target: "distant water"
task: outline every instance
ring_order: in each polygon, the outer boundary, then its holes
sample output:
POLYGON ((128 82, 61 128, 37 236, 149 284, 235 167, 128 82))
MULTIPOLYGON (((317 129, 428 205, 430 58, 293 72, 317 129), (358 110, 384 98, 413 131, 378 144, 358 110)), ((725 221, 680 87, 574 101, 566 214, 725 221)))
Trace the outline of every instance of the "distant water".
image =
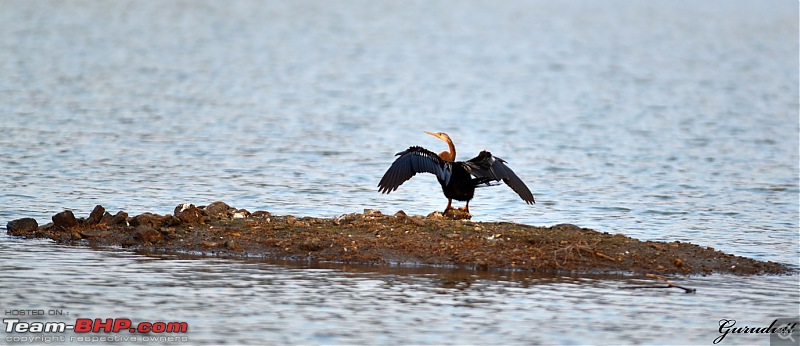
MULTIPOLYGON (((396 153, 413 144, 444 151, 445 145, 421 131, 446 131, 455 140, 460 160, 470 158, 485 148, 505 160, 532 189, 538 204, 528 207, 506 186, 479 190, 470 207, 477 221, 508 221, 539 225, 570 223, 647 240, 686 241, 740 255, 800 267, 798 161, 798 4, 790 1, 681 1, 659 2, 625 1, 413 1, 409 2, 311 1, 113 1, 2 1, 0 11, 0 228, 13 218, 34 217, 42 224, 65 207, 85 217, 97 203, 112 211, 171 213, 176 204, 224 201, 236 207, 282 214, 329 217, 370 208, 424 215, 447 204, 432 176, 417 176, 391 195, 378 194, 376 184, 396 153)), ((743 277, 720 275, 677 279, 699 291, 691 296, 676 290, 619 290, 640 281, 626 277, 559 276, 429 269, 400 269, 155 256, 110 249, 92 249, 10 238, 0 234, 0 301, 5 309, 60 309, 85 317, 188 320, 192 344, 244 343, 512 343, 709 343, 716 337, 719 319, 737 319, 740 324, 767 325, 776 317, 797 316, 799 276, 743 277)), ((768 343, 765 336, 728 335, 724 344, 768 343)))

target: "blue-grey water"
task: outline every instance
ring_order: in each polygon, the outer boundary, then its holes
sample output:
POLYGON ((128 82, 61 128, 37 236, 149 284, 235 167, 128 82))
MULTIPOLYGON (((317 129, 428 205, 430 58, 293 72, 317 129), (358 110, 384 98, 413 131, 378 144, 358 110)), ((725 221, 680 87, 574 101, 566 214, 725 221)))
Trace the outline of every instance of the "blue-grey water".
MULTIPOLYGON (((460 159, 468 159, 484 148, 505 159, 534 192, 537 203, 529 207, 504 185, 480 190, 470 205, 475 220, 547 225, 569 223, 648 240, 686 241, 743 256, 800 267, 798 160, 798 4, 794 1, 402 1, 0 1, 0 228, 14 218, 35 217, 42 225, 63 208, 85 217, 98 203, 113 211, 170 213, 180 203, 206 204, 220 199, 238 208, 306 216, 331 217, 368 208, 424 215, 447 205, 433 176, 419 175, 388 196, 379 194, 375 185, 398 151, 415 144, 442 151, 445 145, 422 131, 447 131, 455 141, 460 159)), ((719 319, 737 319, 737 326, 767 326, 775 318, 799 315, 798 275, 745 277, 725 275, 673 278, 676 283, 698 289, 696 294, 656 289, 619 289, 651 282, 629 277, 552 275, 422 268, 388 268, 154 255, 18 239, 6 235, 0 235, 0 309, 60 310, 70 315, 33 317, 29 320, 72 321, 77 317, 188 322, 190 344, 642 344, 710 344, 719 334, 719 319)), ((769 336, 730 334, 721 344, 769 344, 769 336)))

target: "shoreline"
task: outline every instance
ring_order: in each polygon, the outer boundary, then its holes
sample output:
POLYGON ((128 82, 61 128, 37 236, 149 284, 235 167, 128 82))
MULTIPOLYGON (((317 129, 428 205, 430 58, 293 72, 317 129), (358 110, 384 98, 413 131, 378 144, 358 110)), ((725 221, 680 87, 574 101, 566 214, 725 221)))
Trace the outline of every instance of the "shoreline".
POLYGON ((407 215, 402 211, 389 215, 370 209, 333 218, 296 217, 291 215, 277 216, 265 211, 250 212, 246 210, 233 208, 222 202, 215 202, 205 206, 183 204, 176 207, 173 214, 162 215, 145 213, 131 217, 122 211, 113 215, 98 205, 87 218, 76 218, 70 210, 53 215, 52 222, 41 226, 32 218, 17 219, 8 223, 7 234, 14 236, 51 239, 61 243, 95 246, 116 246, 143 251, 188 253, 229 257, 287 259, 374 265, 449 267, 480 270, 501 269, 537 272, 562 272, 604 274, 699 274, 728 273, 746 275, 775 274, 791 274, 795 270, 780 263, 760 261, 724 253, 711 248, 677 241, 671 242, 642 241, 620 234, 612 234, 567 224, 543 227, 506 222, 475 222, 468 220, 469 216, 457 210, 446 215, 436 212, 427 216, 407 215))

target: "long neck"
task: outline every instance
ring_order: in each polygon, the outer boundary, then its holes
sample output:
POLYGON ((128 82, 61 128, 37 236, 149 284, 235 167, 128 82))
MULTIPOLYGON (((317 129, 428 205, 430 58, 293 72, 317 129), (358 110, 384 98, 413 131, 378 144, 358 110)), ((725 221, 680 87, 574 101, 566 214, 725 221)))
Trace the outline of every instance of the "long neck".
POLYGON ((438 155, 444 160, 450 162, 454 162, 456 157, 456 150, 454 145, 452 141, 448 139, 446 142, 447 142, 449 149, 449 153, 448 151, 444 151, 438 155))

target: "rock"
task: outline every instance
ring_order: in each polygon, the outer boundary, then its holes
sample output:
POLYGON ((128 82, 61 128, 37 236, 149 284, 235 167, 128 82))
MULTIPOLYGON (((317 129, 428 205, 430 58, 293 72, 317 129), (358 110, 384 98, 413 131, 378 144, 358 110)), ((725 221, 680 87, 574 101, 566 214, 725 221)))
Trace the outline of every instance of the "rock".
POLYGON ((318 251, 324 248, 324 246, 319 238, 314 237, 314 238, 305 239, 300 245, 299 248, 303 250, 310 251, 318 251))
POLYGON ((120 211, 112 217, 111 218, 106 224, 110 226, 122 225, 127 226, 128 224, 128 215, 125 211, 120 211))
POLYGON ((105 213, 105 209, 101 205, 97 205, 90 214, 89 218, 86 220, 86 224, 89 225, 95 225, 99 224, 103 217, 105 213))
POLYGON ((233 240, 229 240, 225 242, 225 246, 228 250, 235 251, 239 252, 244 250, 243 249, 242 246, 238 244, 239 243, 233 240))
POLYGON ((176 226, 180 224, 181 220, 178 218, 170 214, 168 214, 164 216, 165 223, 161 226, 168 226, 168 227, 172 226, 176 226))
POLYGON ((184 204, 176 207, 174 215, 183 222, 191 224, 204 223, 205 219, 203 215, 203 212, 192 204, 184 204))
POLYGON ((111 221, 113 217, 110 213, 106 211, 101 218, 99 222, 99 224, 108 225, 111 221))
POLYGON ((156 230, 151 227, 144 225, 139 225, 134 231, 134 237, 144 243, 156 243, 162 238, 162 234, 156 230))
POLYGON ((402 210, 400 210, 394 214, 394 217, 399 220, 402 220, 406 218, 407 216, 407 214, 402 210))
POLYGON ((179 213, 183 212, 188 209, 196 207, 192 204, 181 204, 177 206, 176 206, 174 210, 173 215, 177 216, 179 213))
POLYGON ((259 210, 260 211, 256 211, 251 214, 252 217, 263 218, 267 218, 271 216, 271 213, 267 211, 263 211, 259 210))
POLYGON ((364 209, 364 211, 363 215, 366 217, 379 217, 383 215, 379 210, 371 209, 364 209))
POLYGON ((212 219, 230 219, 235 209, 223 202, 218 201, 210 204, 204 208, 206 216, 212 219))
POLYGON ((581 228, 573 224, 565 223, 561 223, 563 224, 558 224, 551 227, 552 228, 559 229, 563 231, 579 231, 581 228))
POLYGON ((450 219, 457 220, 467 220, 471 219, 472 215, 467 212, 463 209, 459 208, 450 208, 452 209, 447 209, 443 215, 442 213, 442 216, 450 219))
POLYGON ((151 213, 144 213, 133 217, 130 221, 130 225, 136 227, 142 225, 150 227, 156 230, 160 229, 166 223, 168 219, 164 216, 159 215, 151 213))
POLYGON ((232 216, 233 220, 234 219, 246 218, 250 216, 250 212, 244 209, 240 209, 240 210, 235 211, 232 216))
POLYGON ((29 235, 35 233, 38 228, 38 224, 36 220, 32 218, 23 218, 8 222, 6 228, 7 226, 7 234, 14 236, 18 236, 29 235))
POLYGON ((163 228, 158 230, 166 240, 170 240, 175 239, 179 237, 175 230, 171 228, 163 228))
POLYGON ((444 218, 442 213, 438 211, 435 211, 430 213, 427 216, 427 218, 438 219, 444 218))
POLYGON ((344 214, 338 217, 334 218, 333 222, 334 222, 335 225, 339 225, 352 223, 357 217, 357 214, 353 213, 349 214, 344 214))
POLYGON ((65 229, 69 229, 78 226, 78 222, 74 215, 72 211, 68 210, 58 213, 51 217, 55 227, 62 227, 65 229))

